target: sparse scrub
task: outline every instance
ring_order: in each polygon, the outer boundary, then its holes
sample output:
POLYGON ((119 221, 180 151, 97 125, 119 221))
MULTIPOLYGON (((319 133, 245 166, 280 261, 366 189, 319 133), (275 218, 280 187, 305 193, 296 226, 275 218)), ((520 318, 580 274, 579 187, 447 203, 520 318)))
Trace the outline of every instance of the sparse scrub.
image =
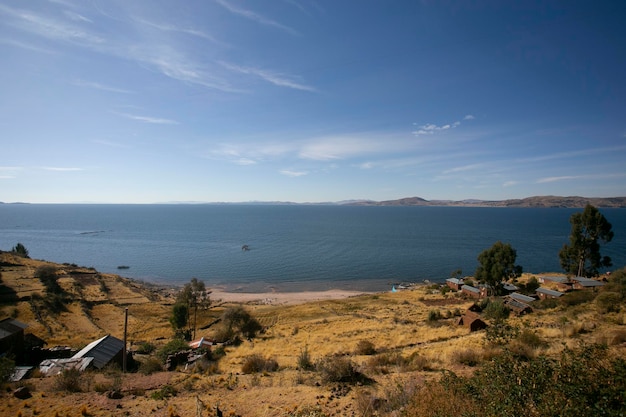
POLYGON ((82 378, 81 372, 76 369, 69 368, 63 370, 60 374, 55 377, 55 383, 54 385, 57 391, 77 392, 81 392, 82 378))
POLYGON ((427 322, 430 324, 436 323, 438 321, 442 319, 442 316, 440 311, 438 310, 430 310, 428 314, 427 322))
POLYGON ((139 345, 135 351, 138 354, 149 354, 153 353, 156 349, 155 345, 149 342, 144 342, 140 344, 139 345))
POLYGON ((15 367, 14 361, 6 357, 0 357, 0 384, 6 383, 14 371, 15 367))
POLYGON ((529 329, 523 329, 517 337, 517 341, 524 345, 528 346, 534 349, 537 349, 547 347, 547 343, 535 332, 534 332, 529 329))
POLYGON ((508 318, 510 313, 510 309, 500 300, 494 300, 489 303, 483 311, 483 316, 488 319, 497 320, 503 320, 508 318))
POLYGON ((160 389, 158 390, 153 392, 150 396, 152 399, 157 400, 162 400, 177 395, 177 390, 172 386, 168 384, 169 385, 165 385, 160 389))
POLYGON ((475 367, 480 363, 482 358, 480 353, 475 350, 471 349, 465 349, 463 350, 459 350, 455 351, 452 355, 452 361, 456 363, 471 367, 475 367))
POLYGON ((358 355, 373 355, 377 352, 374 345, 371 341, 367 340, 360 340, 357 344, 355 350, 355 354, 358 355))
POLYGON ((297 363, 298 369, 307 371, 312 370, 316 367, 315 366, 312 361, 311 358, 310 354, 308 350, 308 346, 305 345, 304 349, 302 349, 299 356, 298 357, 297 363))
POLYGON ((181 339, 176 338, 167 343, 166 345, 159 349, 157 353, 157 357, 161 360, 162 363, 165 363, 167 356, 179 352, 184 351, 189 349, 188 343, 181 339))
POLYGON ((599 313, 604 314, 612 312, 619 312, 620 310, 622 299, 622 295, 618 292, 602 291, 595 299, 596 307, 599 313))
POLYGON ((570 307, 593 301, 597 294, 591 291, 581 290, 583 291, 573 291, 562 296, 559 299, 560 304, 566 307, 570 307))
POLYGON ((343 356, 327 356, 316 363, 316 368, 321 375, 322 381, 326 383, 344 382, 345 383, 355 383, 366 379, 356 368, 351 359, 343 356))
POLYGON ((138 371, 145 375, 149 375, 163 370, 163 366, 161 361, 156 358, 151 357, 140 363, 138 371))
POLYGON ((266 358, 262 356, 257 354, 253 354, 246 359, 242 366, 242 373, 247 374, 262 372, 274 372, 278 370, 279 366, 276 360, 270 358, 266 358))

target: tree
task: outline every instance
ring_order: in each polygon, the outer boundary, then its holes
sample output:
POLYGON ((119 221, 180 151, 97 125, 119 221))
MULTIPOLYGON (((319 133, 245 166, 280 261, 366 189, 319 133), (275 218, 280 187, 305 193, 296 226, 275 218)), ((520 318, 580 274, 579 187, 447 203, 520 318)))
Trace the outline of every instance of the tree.
POLYGON ((190 282, 186 284, 178 295, 176 300, 176 304, 183 304, 187 306, 187 319, 185 324, 191 324, 191 314, 193 311, 193 326, 192 328, 193 338, 195 338, 196 329, 197 313, 198 308, 207 309, 210 305, 210 299, 208 295, 212 293, 206 289, 204 282, 193 277, 190 282))
POLYGON ((565 244, 559 253, 561 267, 569 274, 578 276, 591 277, 598 275, 598 269, 604 267, 608 267, 612 265, 610 257, 606 256, 602 257, 600 253, 600 242, 607 243, 611 241, 613 236, 612 226, 596 207, 588 204, 582 213, 575 213, 570 217, 571 229, 571 233, 569 237, 570 244, 565 244))
POLYGON ((29 253, 25 246, 21 243, 17 243, 11 250, 11 252, 15 253, 15 254, 24 258, 29 258, 29 253))
POLYGON ((232 307, 224 311, 221 318, 226 330, 226 333, 232 337, 236 333, 241 333, 245 338, 250 339, 254 337, 262 328, 261 324, 247 311, 242 306, 238 306, 232 307))
POLYGON ((502 281, 514 278, 521 276, 522 270, 521 266, 515 265, 516 257, 516 250, 509 244, 498 241, 489 249, 485 250, 479 254, 478 259, 480 264, 475 273, 475 278, 489 286, 493 295, 500 295, 502 292, 502 281))
POLYGON ((172 309, 172 314, 169 320, 173 328, 177 333, 181 331, 187 326, 188 322, 189 314, 189 310, 187 304, 176 302, 172 309))

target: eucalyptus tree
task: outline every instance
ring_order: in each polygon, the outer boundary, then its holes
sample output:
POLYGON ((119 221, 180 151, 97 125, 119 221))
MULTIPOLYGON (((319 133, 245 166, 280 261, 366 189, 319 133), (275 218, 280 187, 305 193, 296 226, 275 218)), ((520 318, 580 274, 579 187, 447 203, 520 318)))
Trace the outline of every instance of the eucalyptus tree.
POLYGON ((610 242, 614 235, 611 224, 597 208, 588 204, 581 213, 575 213, 570 217, 571 231, 569 238, 569 244, 565 244, 559 253, 561 267, 569 274, 580 276, 590 277, 597 276, 600 268, 612 266, 611 258, 607 256, 602 256, 600 252, 600 242, 605 244, 610 242))

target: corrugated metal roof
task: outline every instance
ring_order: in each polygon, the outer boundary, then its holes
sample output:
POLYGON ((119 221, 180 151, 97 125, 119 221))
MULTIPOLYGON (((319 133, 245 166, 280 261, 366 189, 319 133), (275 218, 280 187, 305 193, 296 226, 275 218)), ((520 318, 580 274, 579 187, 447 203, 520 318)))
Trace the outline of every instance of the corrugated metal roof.
POLYGON ((515 293, 511 293, 509 296, 514 299, 522 302, 527 303, 535 301, 535 298, 518 293, 514 292, 515 293))
POLYGON ((467 285, 463 285, 461 288, 462 290, 466 290, 475 293, 480 293, 480 291, 479 289, 472 286, 467 285))
POLYGON ((71 358, 51 359, 47 359, 41 362, 39 366, 42 375, 47 376, 52 376, 60 374, 64 369, 76 369, 82 372, 94 361, 94 357, 85 357, 83 358, 71 358))
POLYGON ((603 286, 605 284, 602 282, 598 281, 584 277, 577 277, 572 279, 577 282, 582 286, 587 287, 603 286))
POLYGON ((546 288, 540 287, 541 288, 537 288, 536 292, 538 293, 542 293, 553 297, 559 297, 563 295, 563 293, 558 291, 552 290, 546 288))
POLYGON ((10 318, 6 318, 0 321, 0 339, 2 339, 23 330, 29 326, 17 320, 10 318))
POLYGON ((123 341, 110 335, 108 335, 89 344, 73 356, 72 358, 94 357, 93 365, 97 368, 100 369, 107 365, 111 360, 123 350, 124 346, 123 341))

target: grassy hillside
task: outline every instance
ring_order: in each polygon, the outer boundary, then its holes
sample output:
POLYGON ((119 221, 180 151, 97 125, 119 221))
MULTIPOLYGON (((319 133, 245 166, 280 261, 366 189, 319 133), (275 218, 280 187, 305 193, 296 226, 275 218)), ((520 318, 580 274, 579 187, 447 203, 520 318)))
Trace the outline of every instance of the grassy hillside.
MULTIPOLYGON (((607 358, 623 356, 626 351, 626 312, 617 305, 613 308, 592 300, 596 294, 585 296, 575 295, 557 303, 540 303, 532 314, 506 320, 517 331, 504 347, 487 342, 485 330, 473 333, 458 324, 458 316, 474 303, 452 293, 443 294, 438 288, 422 286, 393 293, 367 294, 340 300, 331 300, 293 305, 271 305, 250 302, 244 306, 266 329, 255 338, 223 349, 223 355, 192 368, 168 372, 122 374, 117 370, 80 375, 80 393, 60 390, 58 378, 33 378, 24 382, 32 389, 32 399, 20 400, 5 391, 0 402, 0 415, 101 416, 113 415, 214 416, 218 406, 226 416, 321 416, 426 415, 411 400, 428 381, 438 381, 445 369, 460 377, 469 376, 493 361, 505 347, 527 362, 541 355, 557 359, 566 348, 577 349, 583 343, 603 343, 609 346, 607 358), (246 373, 253 359, 270 366, 260 372, 246 373), (104 392, 120 389, 123 399, 110 399, 104 392)), ((125 308, 129 313, 129 341, 133 350, 148 344, 158 349, 169 343, 174 334, 168 320, 175 297, 175 290, 156 287, 72 265, 57 265, 0 253, 1 276, 0 291, 0 317, 13 317, 29 325, 27 331, 47 341, 49 346, 66 345, 79 348, 108 333, 122 339, 125 308), (51 300, 36 273, 42 267, 53 267, 62 290, 60 304, 51 300)), ((212 325, 232 304, 214 300, 211 308, 198 311, 198 336, 215 337, 220 325, 212 325)), ((433 388, 429 390, 431 405, 450 395, 433 388)), ((155 360, 149 355, 137 355, 138 360, 148 364, 155 360)))

